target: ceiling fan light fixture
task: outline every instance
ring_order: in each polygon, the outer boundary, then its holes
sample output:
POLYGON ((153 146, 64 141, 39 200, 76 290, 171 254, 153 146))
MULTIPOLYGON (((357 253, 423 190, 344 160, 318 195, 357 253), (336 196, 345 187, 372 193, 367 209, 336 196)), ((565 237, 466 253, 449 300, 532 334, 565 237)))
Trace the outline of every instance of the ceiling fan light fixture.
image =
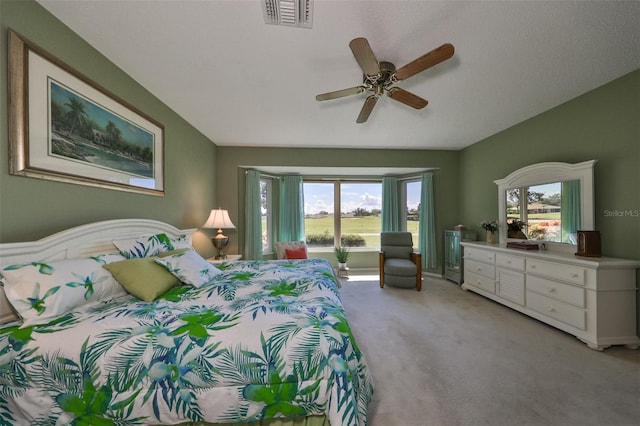
POLYGON ((367 97, 358 117, 355 123, 365 123, 368 119, 379 98, 386 92, 389 97, 394 100, 415 109, 422 109, 427 105, 428 101, 408 91, 393 85, 440 63, 452 57, 454 53, 453 44, 447 43, 423 55, 397 70, 393 63, 385 61, 378 61, 367 39, 359 37, 352 40, 349 45, 355 58, 363 72, 363 82, 360 86, 321 94, 316 96, 317 101, 329 100, 357 94, 367 91, 372 93, 367 97))
POLYGON ((265 24, 292 26, 312 29, 313 0, 262 0, 262 7, 265 24))

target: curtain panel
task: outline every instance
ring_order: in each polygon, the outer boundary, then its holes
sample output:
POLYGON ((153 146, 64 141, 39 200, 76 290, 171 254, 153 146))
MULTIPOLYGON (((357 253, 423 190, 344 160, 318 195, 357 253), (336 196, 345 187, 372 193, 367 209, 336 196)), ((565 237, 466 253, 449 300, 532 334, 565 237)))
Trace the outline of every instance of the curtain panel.
POLYGON ((571 236, 576 236, 577 232, 581 227, 581 208, 580 185, 580 180, 562 181, 561 194, 561 241, 565 243, 571 242, 571 236))
POLYGON ((279 237, 278 241, 286 242, 287 241, 305 241, 304 216, 304 207, 303 184, 302 176, 296 175, 289 175, 280 177, 280 198, 279 221, 279 237))
POLYGON ((258 260, 262 259, 262 219, 260 189, 260 172, 253 170, 248 170, 246 173, 245 232, 244 258, 248 260, 258 260))
POLYGON ((401 220, 401 210, 398 187, 398 181, 397 177, 386 176, 382 178, 382 203, 381 222, 382 232, 393 232, 402 231, 401 220))
POLYGON ((418 251, 422 254, 422 266, 423 270, 435 268, 437 266, 436 249, 435 220, 435 209, 433 193, 433 172, 426 172, 421 174, 421 196, 419 218, 419 226, 420 230, 418 251))

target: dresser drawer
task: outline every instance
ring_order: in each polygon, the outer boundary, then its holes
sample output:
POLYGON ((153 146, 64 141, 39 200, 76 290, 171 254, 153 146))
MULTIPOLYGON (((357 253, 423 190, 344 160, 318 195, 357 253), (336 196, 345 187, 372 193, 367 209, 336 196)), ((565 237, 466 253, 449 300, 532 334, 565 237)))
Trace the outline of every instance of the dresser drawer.
POLYGON ((585 307, 585 290, 582 288, 545 279, 531 275, 527 276, 527 290, 555 299, 583 308, 585 307))
POLYGON ((469 259, 484 263, 495 264, 495 253, 491 251, 484 250, 473 248, 468 247, 464 247, 464 257, 465 261, 469 259))
POLYGON ((525 300, 525 283, 524 273, 503 269, 497 269, 497 277, 496 294, 508 300, 524 306, 525 300))
POLYGON ((464 265, 464 269, 465 273, 470 272, 492 279, 495 279, 495 266, 470 260, 465 259, 464 265))
POLYGON ((545 296, 527 290, 526 299, 526 305, 527 307, 544 315, 555 319, 569 325, 582 330, 586 330, 586 313, 584 310, 545 296))
POLYGON ((516 256, 508 255, 501 253, 496 253, 496 258, 495 260, 496 266, 503 267, 519 271, 525 271, 525 262, 524 258, 516 256))
POLYGON ((495 280, 471 272, 465 267, 464 283, 478 288, 491 293, 495 293, 495 280))
POLYGON ((580 267, 533 259, 528 259, 526 263, 526 269, 527 273, 543 276, 576 284, 584 285, 585 281, 585 269, 580 267))

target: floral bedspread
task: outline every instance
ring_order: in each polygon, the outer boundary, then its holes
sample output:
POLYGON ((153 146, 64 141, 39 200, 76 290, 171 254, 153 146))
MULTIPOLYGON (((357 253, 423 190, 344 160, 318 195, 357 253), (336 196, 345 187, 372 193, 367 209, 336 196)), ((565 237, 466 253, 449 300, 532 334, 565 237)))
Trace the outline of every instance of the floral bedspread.
POLYGON ((329 262, 317 259, 299 261, 245 261, 220 265, 224 273, 200 288, 182 286, 172 289, 155 302, 145 303, 131 296, 91 304, 68 313, 47 324, 21 328, 14 324, 0 327, 0 424, 51 424, 98 425, 171 424, 189 421, 226 422, 243 422, 279 417, 326 415, 333 425, 366 425, 366 409, 373 392, 372 380, 364 358, 355 341, 338 294, 337 284, 329 262))

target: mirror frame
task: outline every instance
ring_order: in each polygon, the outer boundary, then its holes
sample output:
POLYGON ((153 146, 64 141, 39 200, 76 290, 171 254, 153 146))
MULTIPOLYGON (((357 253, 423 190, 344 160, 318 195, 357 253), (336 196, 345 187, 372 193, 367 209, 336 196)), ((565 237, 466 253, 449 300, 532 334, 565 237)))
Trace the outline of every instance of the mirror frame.
MULTIPOLYGON (((526 187, 563 181, 580 180, 581 212, 581 230, 594 230, 595 225, 594 214, 594 167, 597 159, 574 164, 559 162, 549 162, 533 164, 516 170, 503 179, 495 180, 494 183, 498 185, 498 203, 499 213, 498 218, 499 242, 502 246, 509 240, 518 240, 507 238, 506 214, 506 200, 505 191, 509 189, 526 187)), ((546 241, 545 244, 561 247, 575 247, 572 244, 551 242, 546 241)))

